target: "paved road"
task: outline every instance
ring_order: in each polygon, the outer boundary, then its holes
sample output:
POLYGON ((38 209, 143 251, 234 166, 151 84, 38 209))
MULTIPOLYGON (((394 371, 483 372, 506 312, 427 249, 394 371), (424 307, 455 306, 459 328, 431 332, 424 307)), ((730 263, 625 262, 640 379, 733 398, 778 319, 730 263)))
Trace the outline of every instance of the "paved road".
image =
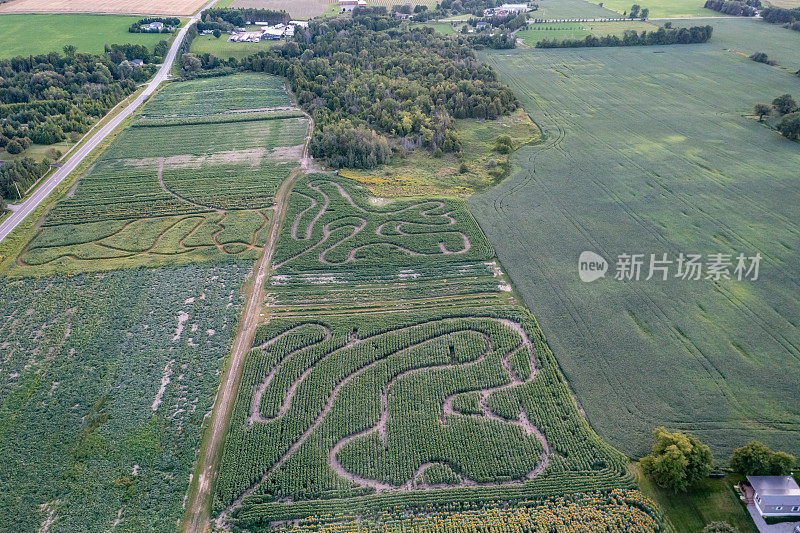
MULTIPOLYGON (((77 150, 62 167, 58 169, 23 203, 9 206, 13 213, 0 224, 0 242, 4 239, 54 191, 59 185, 122 121, 133 113, 156 89, 168 77, 180 46, 189 27, 199 20, 202 10, 191 18, 189 22, 180 30, 167 54, 164 62, 154 77, 147 85, 144 91, 122 111, 93 134, 86 143, 77 150)), ((215 4, 217 0, 213 0, 204 9, 210 7, 215 4)))

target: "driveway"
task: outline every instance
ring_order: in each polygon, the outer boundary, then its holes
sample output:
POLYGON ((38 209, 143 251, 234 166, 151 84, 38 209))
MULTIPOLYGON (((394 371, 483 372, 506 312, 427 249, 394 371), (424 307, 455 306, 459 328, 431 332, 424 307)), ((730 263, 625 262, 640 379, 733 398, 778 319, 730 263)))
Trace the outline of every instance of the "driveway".
POLYGON ((772 525, 768 525, 760 515, 754 504, 746 506, 751 515, 760 533, 794 533, 794 528, 800 521, 788 522, 772 525))

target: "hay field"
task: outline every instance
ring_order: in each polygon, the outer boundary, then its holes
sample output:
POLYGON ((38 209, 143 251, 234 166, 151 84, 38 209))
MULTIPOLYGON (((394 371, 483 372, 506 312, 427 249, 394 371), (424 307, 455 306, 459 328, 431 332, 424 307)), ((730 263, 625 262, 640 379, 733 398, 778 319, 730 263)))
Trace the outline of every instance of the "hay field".
MULTIPOLYGON (((467 202, 529 307, 536 315, 592 426, 615 447, 633 456, 648 452, 649 431, 658 424, 695 433, 721 458, 753 437, 795 454, 799 452, 800 397, 796 377, 800 371, 800 290, 796 274, 800 268, 800 225, 797 220, 799 147, 749 118, 754 104, 787 92, 799 95, 797 78, 781 69, 758 64, 714 41, 705 45, 541 51, 534 49, 485 53, 481 55, 512 88, 545 134, 545 143, 519 149, 515 159, 521 170, 495 189, 467 202), (758 281, 614 281, 617 255, 626 253, 664 254, 675 257, 680 253, 759 253, 764 257, 758 281), (578 278, 577 259, 584 249, 602 254, 610 263, 606 278, 587 285, 578 278)), ((747 28, 778 31, 754 20, 747 28)))
POLYGON ((192 15, 208 2, 205 0, 172 0, 168 3, 161 0, 13 0, 0 5, 0 13, 91 13, 150 14, 184 16, 192 15))

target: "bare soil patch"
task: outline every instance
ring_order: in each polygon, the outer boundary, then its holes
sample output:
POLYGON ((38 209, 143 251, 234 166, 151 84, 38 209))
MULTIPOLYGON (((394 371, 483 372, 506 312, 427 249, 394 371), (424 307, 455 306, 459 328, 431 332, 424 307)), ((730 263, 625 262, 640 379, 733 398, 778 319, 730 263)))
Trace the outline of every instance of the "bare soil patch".
POLYGON ((166 2, 155 0, 13 0, 0 5, 0 13, 99 13, 140 14, 191 15, 201 8, 208 0, 173 0, 166 2))

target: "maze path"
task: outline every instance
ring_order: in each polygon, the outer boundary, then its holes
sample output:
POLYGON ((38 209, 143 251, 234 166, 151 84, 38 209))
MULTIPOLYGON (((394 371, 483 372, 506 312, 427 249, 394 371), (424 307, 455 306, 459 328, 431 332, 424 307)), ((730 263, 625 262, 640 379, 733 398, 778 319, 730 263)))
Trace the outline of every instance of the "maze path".
POLYGON ((478 482, 462 476, 459 482, 447 487, 464 486, 519 484, 534 478, 545 470, 549 462, 550 448, 544 436, 528 419, 524 411, 520 406, 517 420, 509 420, 492 413, 484 401, 494 392, 528 383, 535 379, 538 373, 533 344, 520 324, 506 319, 482 317, 475 319, 451 318, 417 324, 360 338, 353 333, 348 342, 325 353, 304 369, 291 383, 284 381, 285 391, 279 388, 272 391, 272 399, 281 398, 279 407, 270 415, 264 415, 261 411, 264 395, 273 387, 281 387, 277 375, 308 350, 331 342, 331 330, 320 324, 303 323, 290 328, 256 347, 266 351, 290 335, 305 333, 303 339, 309 338, 308 328, 317 328, 320 335, 281 354, 268 374, 254 386, 245 425, 273 422, 293 416, 292 404, 299 390, 309 391, 314 385, 314 374, 326 371, 319 366, 333 356, 346 356, 348 350, 354 350, 361 345, 374 346, 407 334, 410 341, 375 356, 339 379, 332 387, 316 415, 298 437, 294 437, 287 450, 262 474, 261 478, 246 489, 220 517, 221 522, 274 473, 303 445, 337 405, 337 399, 345 386, 379 364, 398 354, 433 344, 443 339, 469 332, 482 336, 485 342, 481 353, 471 360, 457 363, 431 364, 405 369, 397 373, 383 386, 380 400, 381 410, 379 420, 369 428, 338 440, 327 454, 328 465, 339 475, 355 485, 380 491, 403 491, 419 489, 438 488, 419 481, 432 463, 422 463, 404 484, 396 485, 359 476, 346 470, 337 459, 338 452, 353 440, 375 433, 379 435, 384 444, 388 443, 387 424, 390 418, 389 399, 390 390, 404 376, 433 369, 452 369, 456 367, 475 367, 484 362, 488 355, 504 349, 498 366, 504 377, 502 384, 488 388, 478 387, 457 393, 478 391, 484 399, 481 415, 464 415, 454 412, 450 406, 453 395, 448 396, 442 407, 441 426, 446 426, 458 416, 520 426, 526 436, 539 442, 544 450, 535 468, 516 479, 487 482, 478 482), (531 372, 523 379, 517 376, 509 362, 510 357, 521 349, 527 351, 531 372), (436 328, 431 336, 423 336, 429 326, 436 328), (514 345, 502 347, 509 342, 514 345))
POLYGON ((329 179, 315 179, 306 182, 293 192, 294 197, 304 198, 310 204, 295 215, 288 238, 298 243, 306 242, 310 245, 275 264, 276 269, 315 252, 318 263, 331 266, 347 264, 357 260, 359 253, 372 248, 389 248, 410 256, 456 255, 465 254, 471 249, 472 243, 468 235, 457 229, 444 229, 457 226, 457 221, 451 211, 439 212, 446 208, 445 201, 427 200, 413 203, 395 210, 379 210, 369 209, 359 204, 341 184, 329 179), (415 239, 422 237, 439 239, 435 251, 424 251, 418 246, 415 250, 415 239), (443 239, 447 235, 457 235, 462 242, 460 248, 450 249, 443 239), (369 227, 377 225, 372 234, 379 239, 359 244, 369 227), (344 255, 339 251, 347 246, 351 247, 343 259, 330 258, 335 254, 344 255), (338 196, 335 203, 326 189, 332 189, 338 196), (314 217, 305 224, 303 219, 316 210, 314 217), (339 205, 343 201, 350 208, 344 213, 339 205), (387 228, 392 228, 394 235, 389 235, 387 228), (400 240, 404 243, 391 242, 400 240))

